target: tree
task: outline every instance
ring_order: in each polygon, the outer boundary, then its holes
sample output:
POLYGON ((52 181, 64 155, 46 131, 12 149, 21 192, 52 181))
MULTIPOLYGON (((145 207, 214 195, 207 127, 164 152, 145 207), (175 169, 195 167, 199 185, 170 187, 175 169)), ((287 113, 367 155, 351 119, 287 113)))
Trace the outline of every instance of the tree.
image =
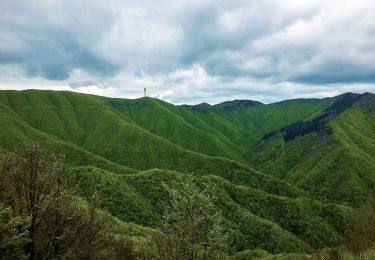
POLYGON ((23 251, 23 249, 28 242, 28 230, 27 232, 29 222, 28 220, 20 217, 14 217, 11 208, 7 207, 3 204, 0 204, 0 255, 2 259, 26 259, 27 255, 23 251))
POLYGON ((215 206, 213 202, 215 201, 214 190, 212 187, 206 186, 202 189, 195 185, 193 177, 188 176, 179 188, 177 184, 173 187, 163 184, 168 193, 170 199, 166 205, 159 230, 154 236, 154 240, 156 244, 157 254, 161 259, 215 259, 225 252, 228 240, 228 238, 222 226, 222 218, 221 213, 215 206))
POLYGON ((3 153, 0 157, 0 198, 0 203, 4 204, 1 209, 1 229, 7 231, 1 239, 0 249, 5 248, 12 250, 31 259, 69 258, 90 259, 101 254, 106 254, 105 249, 108 245, 110 238, 103 228, 105 221, 105 214, 100 214, 98 200, 95 196, 88 202, 78 197, 70 187, 70 173, 64 164, 62 156, 57 156, 43 148, 38 142, 30 141, 25 143, 24 148, 14 153, 3 153), (27 225, 24 231, 23 221, 27 221, 27 225), (18 239, 13 241, 12 236, 18 239))
POLYGON ((59 198, 62 192, 66 189, 67 183, 67 174, 62 165, 62 158, 58 157, 42 148, 38 142, 31 141, 26 143, 23 149, 14 154, 7 153, 2 155, 2 171, 1 175, 2 179, 1 185, 4 191, 2 196, 2 200, 9 204, 13 211, 16 215, 30 219, 28 230, 29 241, 26 246, 26 253, 32 260, 36 257, 35 253, 37 252, 35 245, 37 231, 41 225, 46 220, 47 214, 54 201, 52 198, 59 198))

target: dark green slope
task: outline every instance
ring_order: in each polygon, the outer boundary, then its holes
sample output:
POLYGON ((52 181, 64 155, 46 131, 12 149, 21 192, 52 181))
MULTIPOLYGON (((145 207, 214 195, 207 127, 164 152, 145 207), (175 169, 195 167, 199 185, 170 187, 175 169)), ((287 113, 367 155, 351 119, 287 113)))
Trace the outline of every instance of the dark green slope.
POLYGON ((289 126, 260 143, 253 153, 252 161, 256 168, 273 175, 299 187, 316 197, 327 201, 344 202, 357 206, 362 206, 375 191, 375 99, 373 94, 358 95, 348 94, 340 97, 329 107, 305 124, 300 125, 296 124, 289 126), (294 138, 285 138, 289 135, 294 138))
POLYGON ((229 111, 252 107, 256 106, 263 105, 261 102, 249 100, 234 100, 232 101, 228 101, 217 104, 214 107, 224 112, 229 111))
MULTIPOLYGON (((355 220, 356 215, 355 211, 347 207, 333 204, 323 204, 312 199, 302 197, 294 199, 282 196, 276 196, 260 190, 233 184, 220 177, 211 175, 206 175, 196 179, 197 182, 215 186, 217 197, 216 205, 222 212, 225 218, 225 225, 230 234, 234 252, 246 249, 261 248, 273 253, 282 252, 310 252, 314 249, 329 245, 334 245, 338 243, 350 228, 355 220)), ((184 177, 182 173, 162 170, 151 170, 135 174, 123 175, 116 175, 93 168, 77 168, 75 172, 83 196, 89 196, 93 190, 99 190, 106 209, 115 216, 123 220, 132 222, 146 226, 154 227, 158 225, 163 209, 163 205, 168 195, 160 183, 171 185, 175 182, 180 183, 184 177)))

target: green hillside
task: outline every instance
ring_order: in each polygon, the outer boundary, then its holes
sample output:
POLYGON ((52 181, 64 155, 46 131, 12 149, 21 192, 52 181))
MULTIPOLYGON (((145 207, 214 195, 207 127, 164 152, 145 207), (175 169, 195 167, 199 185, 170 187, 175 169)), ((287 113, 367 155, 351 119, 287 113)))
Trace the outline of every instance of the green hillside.
POLYGON ((134 123, 110 105, 110 99, 92 96, 86 99, 86 95, 64 92, 33 91, 19 92, 8 92, 2 92, 1 98, 5 113, 1 113, 1 119, 6 127, 2 133, 1 144, 2 149, 14 149, 27 139, 36 139, 40 140, 53 150, 59 153, 66 154, 68 162, 74 165, 81 165, 94 166, 116 172, 132 172, 156 168, 175 170, 183 173, 206 174, 213 174, 222 176, 229 180, 254 187, 262 187, 271 191, 292 194, 300 193, 301 191, 270 176, 255 171, 250 167, 223 157, 212 157, 184 149, 157 135, 153 134, 134 123), (286 188, 279 191, 274 188, 279 183, 286 188), (14 137, 8 135, 16 133, 14 137))
MULTIPOLYGON (((310 252, 323 246, 334 245, 341 241, 342 237, 353 224, 356 214, 354 210, 348 207, 332 204, 323 204, 310 198, 303 197, 293 198, 273 195, 262 190, 234 184, 220 177, 211 175, 205 175, 198 180, 215 186, 218 199, 216 204, 224 214, 226 229, 230 230, 234 252, 249 249, 261 248, 273 253, 288 252, 310 252)), ((86 197, 94 190, 99 190, 108 211, 115 216, 123 220, 137 223, 142 225, 154 227, 158 225, 163 209, 164 202, 167 198, 166 192, 159 183, 170 183, 177 180, 181 182, 184 178, 182 173, 159 170, 151 170, 135 174, 125 175, 115 175, 92 168, 80 168, 76 170, 77 182, 81 183, 81 194, 86 197)))
MULTIPOLYGON (((49 142, 53 140, 59 140, 65 144, 80 147, 88 152, 93 153, 114 163, 125 165, 132 168, 141 169, 147 169, 155 167, 168 168, 183 170, 184 162, 176 161, 174 157, 179 154, 187 154, 181 157, 194 162, 194 157, 201 158, 194 153, 184 150, 163 138, 148 131, 132 121, 124 112, 119 112, 119 108, 113 100, 98 97, 65 92, 48 92, 28 91, 26 92, 2 92, 0 96, 2 109, 1 118, 5 125, 9 125, 9 120, 12 125, 7 127, 20 131, 12 138, 2 138, 2 147, 15 148, 23 138, 42 138, 49 142)), ((138 100, 138 106, 142 107, 146 103, 158 104, 152 100, 138 100)), ((222 144, 213 142, 205 146, 214 150, 222 144)), ((1 133, 7 135, 14 131, 4 131, 1 133)), ((170 120, 178 119, 177 117, 170 120)), ((199 140, 203 139, 202 135, 199 140)))
POLYGON ((116 232, 139 237, 147 237, 148 232, 159 227, 168 195, 162 184, 178 185, 188 176, 193 175, 197 185, 215 187, 215 208, 222 213, 224 226, 230 239, 230 254, 239 256, 261 252, 265 254, 298 253, 311 253, 321 248, 337 246, 348 236, 360 217, 361 211, 372 199, 375 189, 375 95, 367 93, 361 95, 348 93, 334 98, 289 100, 268 105, 248 100, 236 100, 214 105, 205 104, 176 106, 154 98, 126 99, 117 99, 67 92, 27 90, 23 91, 0 91, 0 150, 14 152, 27 140, 37 140, 53 152, 66 155, 66 163, 75 181, 74 188, 80 197, 88 199, 94 194, 98 194, 101 201, 101 210, 110 214, 116 232))
MULTIPOLYGON (((287 133, 291 128, 286 128, 284 134, 282 131, 263 141, 254 149, 252 163, 256 168, 286 181, 312 194, 316 197, 326 201, 344 202, 357 206, 363 205, 374 192, 375 176, 375 150, 374 135, 375 131, 374 122, 375 95, 367 93, 361 96, 356 96, 356 101, 337 113, 331 113, 328 120, 325 111, 315 118, 324 118, 307 124, 312 129, 306 132, 305 127, 298 127, 304 131, 293 140, 284 140, 287 133)), ((334 104, 337 108, 341 105, 340 100, 334 104)))

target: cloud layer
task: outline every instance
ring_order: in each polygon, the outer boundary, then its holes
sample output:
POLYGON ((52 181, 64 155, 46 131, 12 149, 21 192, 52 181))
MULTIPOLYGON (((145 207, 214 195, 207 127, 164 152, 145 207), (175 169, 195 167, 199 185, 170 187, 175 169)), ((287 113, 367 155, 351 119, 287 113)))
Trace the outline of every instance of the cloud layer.
POLYGON ((13 0, 0 2, 0 88, 22 89, 27 88, 65 89, 110 96, 135 98, 142 95, 144 86, 148 88, 150 95, 176 103, 216 102, 238 98, 249 98, 268 102, 297 97, 319 97, 335 95, 347 91, 359 92, 370 91, 375 92, 375 12, 375 6, 371 0, 345 1, 308 0, 304 1, 284 0, 242 1, 205 0, 173 1, 127 0, 88 1, 60 0, 13 0))

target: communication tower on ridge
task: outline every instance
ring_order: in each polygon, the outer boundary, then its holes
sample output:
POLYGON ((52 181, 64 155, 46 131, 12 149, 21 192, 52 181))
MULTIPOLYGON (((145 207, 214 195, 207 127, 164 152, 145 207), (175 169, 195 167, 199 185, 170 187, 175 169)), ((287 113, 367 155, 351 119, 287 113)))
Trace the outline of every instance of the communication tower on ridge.
POLYGON ((146 88, 144 88, 144 97, 146 97, 146 88))

